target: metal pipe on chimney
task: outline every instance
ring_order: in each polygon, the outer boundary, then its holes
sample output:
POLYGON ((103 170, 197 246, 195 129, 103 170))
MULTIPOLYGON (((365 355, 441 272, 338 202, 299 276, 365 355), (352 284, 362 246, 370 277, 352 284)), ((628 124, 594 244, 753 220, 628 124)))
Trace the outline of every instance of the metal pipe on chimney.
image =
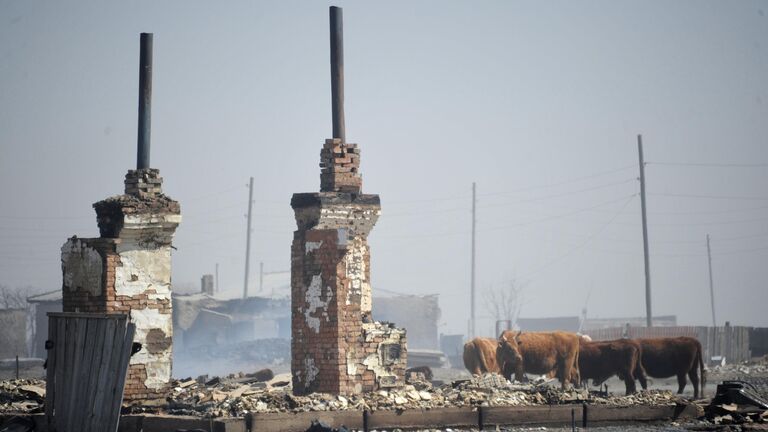
POLYGON ((138 132, 137 151, 137 169, 143 169, 150 168, 150 146, 151 124, 152 70, 152 53, 153 33, 140 33, 140 59, 139 82, 138 132))
POLYGON ((342 9, 332 5, 329 9, 330 21, 330 46, 331 68, 332 111, 333 125, 333 138, 340 138, 343 144, 345 140, 344 98, 343 29, 343 22, 342 9))

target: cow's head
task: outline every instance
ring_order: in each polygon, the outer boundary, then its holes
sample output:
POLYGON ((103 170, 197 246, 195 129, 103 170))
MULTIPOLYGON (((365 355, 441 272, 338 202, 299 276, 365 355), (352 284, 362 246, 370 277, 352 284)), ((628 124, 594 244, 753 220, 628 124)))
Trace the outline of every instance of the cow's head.
POLYGON ((511 331, 503 331, 499 338, 497 353, 497 357, 499 365, 504 365, 504 368, 513 371, 515 371, 522 366, 523 359, 520 350, 520 336, 521 332, 514 333, 511 331))

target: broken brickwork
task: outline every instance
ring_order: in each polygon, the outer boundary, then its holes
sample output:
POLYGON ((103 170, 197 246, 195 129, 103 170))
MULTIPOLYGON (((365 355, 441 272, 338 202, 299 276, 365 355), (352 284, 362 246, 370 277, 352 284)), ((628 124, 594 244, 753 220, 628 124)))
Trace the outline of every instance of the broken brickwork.
POLYGON ((341 192, 360 193, 362 189, 362 179, 359 172, 359 149, 357 144, 348 143, 344 143, 339 139, 327 139, 321 151, 321 191, 326 192, 341 192))
POLYGON ((378 195, 361 194, 362 181, 359 171, 359 150, 355 144, 346 144, 337 139, 328 139, 321 152, 321 192, 294 194, 291 203, 294 210, 298 228, 294 233, 291 258, 292 314, 292 357, 293 391, 297 394, 320 392, 339 394, 361 393, 404 384, 407 351, 405 330, 395 328, 393 324, 373 322, 371 317, 370 253, 367 237, 380 215, 380 201, 378 195))
POLYGON ((172 330, 171 295, 171 243, 174 232, 181 220, 179 203, 161 193, 162 180, 157 169, 129 170, 125 180, 125 194, 108 198, 94 204, 101 237, 87 239, 72 237, 62 247, 63 295, 63 311, 68 312, 109 313, 125 313, 136 326, 135 341, 142 344, 141 350, 132 356, 125 386, 125 400, 130 401, 160 399, 165 397, 171 377, 172 330))

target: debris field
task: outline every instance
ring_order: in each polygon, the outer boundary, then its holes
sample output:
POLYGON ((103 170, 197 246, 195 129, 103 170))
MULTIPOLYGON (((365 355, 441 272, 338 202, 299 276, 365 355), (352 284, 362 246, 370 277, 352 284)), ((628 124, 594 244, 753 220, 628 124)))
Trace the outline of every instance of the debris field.
MULTIPOLYGON (((580 403, 621 406, 642 405, 654 406, 674 405, 682 400, 668 391, 644 391, 629 396, 607 395, 580 389, 561 391, 553 382, 540 379, 528 384, 511 383, 498 374, 489 374, 434 387, 429 381, 411 380, 403 387, 347 396, 316 393, 304 396, 293 396, 289 374, 277 375, 267 381, 261 381, 257 374, 233 374, 225 377, 189 379, 174 382, 171 392, 164 405, 131 405, 123 411, 134 413, 158 413, 212 418, 227 417, 242 417, 250 413, 265 412, 271 413, 352 410, 389 410, 428 409, 446 407, 499 406, 527 406, 580 403)), ((8 380, 0 383, 0 413, 37 413, 43 411, 45 382, 41 380, 8 380)))

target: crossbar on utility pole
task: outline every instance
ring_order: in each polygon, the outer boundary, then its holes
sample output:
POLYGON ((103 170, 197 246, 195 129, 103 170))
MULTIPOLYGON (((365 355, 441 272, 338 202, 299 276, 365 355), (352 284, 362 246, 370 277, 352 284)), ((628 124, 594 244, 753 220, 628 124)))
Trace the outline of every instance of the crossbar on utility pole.
POLYGON ((710 293, 711 305, 711 310, 713 327, 717 327, 716 321, 714 292, 712 270, 712 263, 711 256, 710 239, 709 234, 706 235, 707 251, 708 260, 709 280, 710 293))
POLYGON ((250 177, 249 186, 249 196, 248 205, 247 226, 246 248, 245 263, 245 269, 244 284, 243 299, 248 297, 249 264, 250 258, 251 234, 252 208, 253 201, 252 197, 253 193, 253 177, 250 177))
POLYGON ((476 294, 475 290, 476 276, 475 263, 476 265, 475 252, 476 228, 476 183, 472 182, 472 217, 471 240, 471 308, 470 331, 469 337, 472 338, 476 336, 476 294))
POLYGON ((648 236, 647 223, 646 204, 644 163, 642 141, 642 135, 637 136, 639 160, 640 183, 641 206, 644 255, 645 281, 646 315, 647 327, 652 327, 651 287, 648 236))

